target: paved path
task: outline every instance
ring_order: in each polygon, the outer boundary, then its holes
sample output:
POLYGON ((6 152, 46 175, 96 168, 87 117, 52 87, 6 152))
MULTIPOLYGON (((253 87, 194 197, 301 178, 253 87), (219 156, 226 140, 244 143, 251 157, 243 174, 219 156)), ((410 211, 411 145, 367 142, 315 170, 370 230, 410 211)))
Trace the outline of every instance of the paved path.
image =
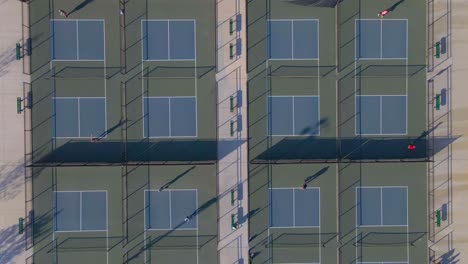
MULTIPOLYGON (((466 14, 468 11, 468 3, 464 0, 435 0, 435 11, 436 17, 443 16, 447 11, 445 7, 447 2, 452 4, 451 13, 452 21, 451 25, 452 29, 452 57, 437 67, 428 77, 437 79, 438 74, 442 72, 439 76, 444 75, 443 70, 451 65, 452 71, 452 126, 453 130, 452 134, 457 138, 452 145, 452 207, 453 224, 447 227, 436 228, 437 234, 434 240, 439 241, 432 247, 436 252, 436 257, 444 263, 465 263, 468 258, 468 212, 466 208, 468 197, 468 90, 466 84, 468 80, 467 74, 468 70, 468 18, 466 14)), ((436 186, 439 186, 436 192, 436 199, 438 198, 442 201, 446 200, 447 190, 448 184, 441 180, 447 177, 440 177, 438 184, 436 170, 436 186)), ((439 176, 442 176, 442 171, 439 169, 439 176)), ((445 17, 437 23, 441 24, 445 17)), ((436 209, 439 206, 436 201, 436 209)), ((436 39, 441 36, 436 35, 436 39)))
POLYGON ((458 257, 459 263, 465 263, 468 259, 468 211, 466 206, 468 199, 468 98, 468 86, 467 88, 468 74, 468 18, 466 15, 468 11, 468 2, 461 0, 452 0, 452 24, 453 40, 452 44, 453 58, 452 70, 453 76, 452 82, 453 92, 453 134, 462 136, 453 143, 453 210, 454 224, 452 228, 454 231, 454 255, 461 253, 458 257))
POLYGON ((219 207, 218 218, 219 226, 218 230, 219 240, 218 248, 219 252, 219 264, 248 263, 248 200, 247 141, 247 122, 246 101, 247 95, 245 69, 246 61, 245 10, 245 1, 222 0, 217 2, 217 37, 218 73, 216 77, 218 84, 217 90, 218 96, 218 151, 219 155, 218 170, 218 183, 219 207), (234 222, 238 224, 237 229, 233 230, 231 222, 234 216, 234 222), (230 31, 231 26, 233 30, 232 35, 230 31))
POLYGON ((0 0, 0 128, 0 242, 0 264, 13 263, 24 264, 26 255, 23 235, 18 235, 18 218, 25 215, 24 172, 23 115, 16 113, 16 98, 23 96, 23 87, 22 80, 27 81, 27 76, 23 75, 22 61, 15 60, 15 44, 21 40, 22 36, 21 27, 22 23, 21 10, 21 2, 13 0, 0 0))

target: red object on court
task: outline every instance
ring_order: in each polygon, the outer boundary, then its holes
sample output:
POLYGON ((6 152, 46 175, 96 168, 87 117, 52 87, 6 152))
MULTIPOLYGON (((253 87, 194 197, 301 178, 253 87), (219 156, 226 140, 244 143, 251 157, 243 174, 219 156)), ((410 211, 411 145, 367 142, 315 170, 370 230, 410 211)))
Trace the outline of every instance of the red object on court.
POLYGON ((407 148, 408 148, 408 150, 412 151, 416 149, 416 146, 413 144, 409 144, 407 148))
POLYGON ((382 10, 384 11, 380 11, 378 14, 379 17, 383 17, 389 13, 389 10, 382 10))

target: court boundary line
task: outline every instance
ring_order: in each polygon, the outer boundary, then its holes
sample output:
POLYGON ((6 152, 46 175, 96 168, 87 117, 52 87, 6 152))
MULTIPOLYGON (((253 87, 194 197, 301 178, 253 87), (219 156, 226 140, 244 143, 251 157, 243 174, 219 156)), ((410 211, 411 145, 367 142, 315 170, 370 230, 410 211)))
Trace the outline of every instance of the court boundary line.
MULTIPOLYGON (((293 203, 293 211, 292 216, 293 214, 293 226, 277 226, 273 227, 270 223, 269 229, 288 229, 315 228, 320 228, 321 221, 320 220, 321 216, 320 197, 320 187, 308 187, 305 191, 307 190, 316 189, 318 190, 319 197, 318 201, 319 207, 319 215, 318 219, 319 221, 318 226, 296 226, 295 219, 295 190, 302 190, 301 188, 295 187, 270 187, 269 190, 269 194, 271 197, 272 190, 290 190, 292 191, 293 203)), ((269 214, 271 217, 271 212, 272 206, 270 204, 269 210, 269 214)))
POLYGON ((109 263, 109 216, 108 218, 109 213, 109 209, 108 190, 94 190, 88 189, 90 190, 68 190, 58 191, 54 190, 53 193, 52 205, 52 209, 54 213, 52 238, 53 256, 53 263, 58 263, 58 255, 56 245, 57 241, 56 240, 56 233, 60 234, 61 233, 85 233, 102 232, 106 232, 106 263, 109 263), (105 193, 106 217, 106 230, 76 230, 60 231, 56 230, 57 215, 57 211, 56 204, 57 197, 56 193, 76 193, 77 191, 80 195, 80 229, 82 229, 82 217, 83 219, 82 210, 82 193, 105 193))
MULTIPOLYGON (((405 21, 406 27, 406 52, 405 50, 406 57, 402 58, 391 58, 383 57, 383 25, 384 19, 366 19, 358 18, 360 19, 355 19, 355 35, 354 33, 355 41, 355 61, 358 60, 408 60, 409 55, 408 52, 408 25, 409 19, 407 18, 403 18, 385 19, 385 21, 405 21), (357 52, 356 42, 360 42, 361 41, 359 36, 357 33, 357 27, 358 21, 378 21, 380 24, 380 58, 378 57, 371 57, 361 58, 356 56, 357 54, 356 50, 357 52)), ((360 51, 358 55, 361 55, 360 51)))
MULTIPOLYGON (((318 254, 319 262, 303 262, 299 263, 295 262, 291 263, 287 262, 270 262, 273 264, 321 264, 322 249, 321 232, 321 219, 322 215, 321 208, 321 187, 317 187, 313 186, 314 187, 307 187, 306 190, 311 189, 318 189, 318 209, 319 213, 318 222, 319 220, 318 226, 295 226, 295 190, 302 190, 302 188, 294 187, 269 187, 268 190, 269 212, 268 213, 268 234, 270 231, 270 229, 279 229, 277 230, 284 229, 318 229, 318 254), (276 190, 291 190, 293 198, 293 207, 292 205, 293 211, 293 226, 277 227, 271 227, 272 209, 272 201, 271 203, 272 190, 276 190)), ((268 247, 271 248, 271 246, 268 247)))
MULTIPOLYGON (((172 225, 172 192, 183 191, 193 191, 195 192, 196 200, 196 206, 195 211, 197 211, 198 207, 198 189, 167 189, 160 191, 163 192, 169 192, 169 224, 170 228, 146 228, 147 224, 146 221, 147 219, 145 215, 144 224, 145 231, 149 231, 178 230, 197 230, 198 226, 198 214, 195 214, 197 226, 196 228, 180 228, 174 229, 172 225)), ((145 189, 144 192, 144 203, 146 203, 146 192, 159 192, 158 189, 145 189)), ((146 215, 146 211, 145 209, 145 213, 146 215)), ((143 207, 146 208, 146 206, 143 207)))
MULTIPOLYGON (((356 117, 357 117, 358 113, 357 104, 358 97, 379 97, 380 105, 380 112, 379 116, 380 120, 380 133, 358 133, 357 128, 358 128, 357 119, 355 117, 355 135, 366 136, 404 136, 408 135, 408 124, 409 114, 407 102, 408 102, 407 98, 408 96, 406 93, 405 95, 399 94, 394 94, 388 95, 390 94, 378 95, 379 94, 373 95, 357 95, 357 91, 355 91, 355 111, 356 117), (382 133, 382 129, 383 125, 382 118, 383 113, 382 108, 382 98, 384 97, 404 97, 405 99, 405 104, 406 108, 405 110, 406 114, 405 123, 405 133, 382 133)), ((361 129, 361 125, 359 123, 359 128, 361 129)), ((359 111, 359 113, 361 112, 363 111, 359 111)), ((362 119, 361 121, 360 123, 362 123, 362 119)), ((362 109, 362 104, 361 107, 362 109)))
MULTIPOLYGON (((172 124, 171 119, 171 99, 178 98, 183 98, 192 99, 193 97, 195 104, 195 111, 197 111, 197 99, 198 99, 196 95, 192 96, 144 96, 143 99, 143 107, 144 109, 145 100, 148 99, 168 99, 169 115, 168 113, 169 119, 169 135, 167 136, 149 136, 149 130, 148 132, 148 136, 144 136, 145 130, 143 125, 143 138, 150 138, 148 139, 156 138, 160 139, 175 138, 194 138, 198 137, 198 131, 197 120, 195 120, 195 135, 191 136, 172 136, 171 125, 172 124)), ((143 117, 147 116, 145 115, 147 114, 143 113, 143 117)), ((195 118, 198 116, 196 112, 195 117, 195 118)), ((147 106, 149 109, 149 104, 147 106)))
POLYGON ((107 139, 107 134, 108 136, 107 129, 107 100, 106 96, 102 97, 85 97, 81 96, 75 97, 69 96, 71 97, 60 97, 52 96, 51 100, 52 102, 52 106, 54 110, 52 117, 54 120, 55 128, 55 132, 52 128, 53 131, 52 136, 53 139, 96 139, 94 138, 103 139, 107 139), (82 137, 81 134, 81 124, 80 117, 81 119, 80 108, 80 99, 104 99, 104 130, 101 135, 91 136, 82 137), (55 100, 77 100, 78 124, 78 136, 76 137, 67 136, 65 137, 59 137, 55 136, 56 132, 57 123, 56 122, 56 116, 55 111, 56 113, 55 100))
MULTIPOLYGON (((105 40, 106 38, 105 23, 105 19, 59 19, 51 18, 53 19, 49 19, 49 33, 50 37, 52 40, 52 46, 53 44, 54 48, 52 51, 52 57, 49 62, 57 61, 58 62, 105 62, 106 60, 106 44, 105 40), (78 23, 79 21, 98 22, 102 22, 103 28, 103 59, 90 59, 80 60, 79 57, 79 47, 78 42, 79 44, 78 23), (50 26, 52 21, 64 21, 71 22, 75 21, 76 23, 76 31, 77 41, 76 39, 77 45, 77 52, 76 50, 77 59, 75 60, 63 59, 53 59, 54 56, 55 58, 55 30, 51 31, 50 26)), ((49 48, 50 50, 50 46, 49 44, 49 48)))
MULTIPOLYGON (((144 60, 144 43, 141 44, 141 69, 142 91, 142 139, 160 139, 183 138, 191 139, 194 138, 198 138, 198 80, 197 57, 197 36, 196 25, 197 27, 196 19, 143 19, 140 23, 141 42, 144 42, 143 21, 168 21, 168 31, 169 29, 169 21, 192 21, 194 28, 194 59, 186 60, 168 60, 144 60), (169 118, 169 136, 149 136, 149 125, 147 129, 145 129, 146 119, 150 117, 145 114, 145 109, 144 102, 145 98, 174 98, 179 97, 183 98, 188 97, 195 97, 195 135, 191 136, 172 136, 171 129, 171 122, 169 118), (144 69, 145 61, 152 62, 150 61, 160 62, 181 61, 194 62, 194 90, 195 96, 168 96, 164 97, 154 96, 145 96, 145 94, 149 95, 149 88, 148 86, 145 93, 144 85, 145 87, 144 69), (145 136, 145 132, 147 132, 147 136, 145 136)), ((169 100, 169 112, 170 110, 170 99, 169 100)), ((169 34, 168 36, 168 44, 169 42, 169 34)), ((149 104, 147 107, 149 112, 149 104)), ((168 48, 169 50, 169 43, 168 48)), ((168 57, 169 59, 169 52, 168 57)))
POLYGON ((359 247, 358 242, 358 228, 376 228, 397 227, 402 228, 406 227, 406 255, 407 261, 384 261, 386 262, 376 261, 364 262, 356 261, 356 263, 360 264, 371 263, 379 263, 384 264, 388 262, 393 263, 397 263, 406 264, 410 263, 409 252, 409 203, 409 185, 395 186, 355 186, 355 203, 356 207, 355 222, 355 243, 356 253, 355 260, 358 260, 358 255, 359 257, 358 251, 359 247), (383 189, 406 189, 406 225, 383 225, 383 208, 382 204, 383 202, 383 189), (358 225, 358 218, 359 212, 357 199, 358 195, 358 189, 380 189, 381 219, 381 225, 358 225))
POLYGON ((159 189, 144 189, 143 209, 144 213, 144 232, 143 230, 144 238, 144 250, 145 248, 144 256, 144 260, 147 264, 147 258, 148 250, 151 256, 151 247, 147 249, 147 231, 173 231, 177 230, 186 231, 196 231, 196 248, 197 264, 199 263, 199 224, 198 211, 199 207, 198 198, 198 189, 165 189, 160 192, 169 191, 169 206, 170 214, 169 212, 170 221, 169 223, 172 228, 172 222, 171 195, 172 191, 195 191, 195 202, 196 204, 194 213, 195 213, 194 217, 196 217, 196 228, 161 229, 146 229, 147 224, 146 221, 147 220, 146 213, 146 192, 159 192, 159 189))
MULTIPOLYGON (((267 116, 268 114, 267 123, 267 136, 272 137, 309 137, 320 136, 321 129, 320 128, 321 113, 320 108, 320 94, 316 95, 267 95, 267 116), (275 135, 271 134, 272 126, 271 128, 270 120, 272 116, 271 113, 270 98, 275 98, 273 97, 277 97, 292 98, 292 115, 293 113, 292 120, 292 131, 294 134, 295 128, 295 124, 294 115, 295 117, 294 105, 295 99, 296 97, 301 98, 317 98, 317 107, 318 123, 319 121, 318 128, 318 133, 316 134, 310 134, 300 135, 296 134, 284 135, 275 134, 275 135)), ((318 88, 318 92, 319 90, 321 88, 318 88)))
POLYGON ((319 47, 320 35, 320 30, 319 19, 308 19, 304 18, 304 19, 299 18, 297 19, 266 19, 267 29, 267 36, 268 40, 267 51, 267 60, 276 61, 312 61, 319 60, 320 58, 320 51, 319 47), (317 58, 294 58, 294 21, 317 21, 317 58), (270 22, 276 22, 291 22, 291 58, 271 58, 270 41, 271 32, 270 31, 270 22))
POLYGON ((171 61, 186 61, 188 62, 197 60, 196 53, 196 40, 197 42, 196 30, 194 30, 194 59, 171 59, 170 56, 170 27, 169 22, 174 21, 189 22, 193 22, 195 29, 196 27, 196 20, 195 18, 193 19, 142 19, 140 22, 141 30, 142 36, 141 34, 141 39, 143 39, 143 23, 146 22, 167 22, 168 34, 168 38, 167 42, 168 46, 168 50, 167 55, 168 59, 144 59, 145 57, 143 52, 144 48, 142 43, 142 51, 141 55, 142 61, 158 61, 162 62, 171 61))

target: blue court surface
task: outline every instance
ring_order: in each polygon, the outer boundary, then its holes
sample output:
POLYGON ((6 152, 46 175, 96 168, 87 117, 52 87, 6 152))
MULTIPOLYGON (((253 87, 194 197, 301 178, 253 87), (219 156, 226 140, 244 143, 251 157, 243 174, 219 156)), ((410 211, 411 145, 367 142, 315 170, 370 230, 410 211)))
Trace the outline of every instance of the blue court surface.
POLYGON ((403 95, 368 95, 364 96, 356 96, 356 134, 367 135, 389 135, 394 134, 401 135, 406 134, 407 126, 407 96, 403 95))
POLYGON ((195 36, 196 28, 194 20, 142 20, 142 50, 143 60, 148 61, 154 60, 158 61, 177 60, 196 60, 196 38, 195 36))
POLYGON ((356 192, 357 218, 357 226, 404 226, 408 225, 408 200, 407 187, 357 187, 356 192))
POLYGON ((269 135, 276 136, 294 136, 319 135, 320 131, 319 116, 319 96, 270 96, 268 104, 269 109, 268 114, 269 112, 269 135))
POLYGON ((197 208, 197 190, 166 190, 161 191, 155 190, 145 190, 145 230, 163 230, 186 229, 194 229, 198 228, 198 221, 196 212, 197 208), (190 221, 185 221, 185 217, 189 217, 190 221))
POLYGON ((77 98, 71 97, 67 98, 64 97, 60 98, 53 98, 52 102, 53 112, 52 135, 56 138, 83 138, 106 137, 106 102, 105 98, 77 98))
POLYGON ((197 136, 196 107, 196 97, 144 97, 144 137, 192 137, 197 136))
POLYGON ((58 232, 65 231, 107 231, 107 191, 61 191, 59 192, 54 192, 53 203, 54 201, 54 231, 58 232))
POLYGON ((50 35, 51 39, 50 44, 50 52, 51 60, 76 61, 82 60, 87 61, 101 61, 105 59, 104 38, 105 33, 103 20, 50 20, 50 35))
POLYGON ((315 19, 292 19, 290 20, 270 20, 268 24, 268 33, 269 59, 292 60, 319 59, 319 22, 315 19))
POLYGON ((270 227, 275 228, 313 227, 320 227, 320 189, 318 188, 299 189, 295 188, 275 188, 270 190, 270 227))
POLYGON ((356 59, 407 59, 407 49, 408 21, 405 19, 394 19, 390 20, 386 19, 358 19, 356 22, 356 30, 355 34, 356 40, 356 59))

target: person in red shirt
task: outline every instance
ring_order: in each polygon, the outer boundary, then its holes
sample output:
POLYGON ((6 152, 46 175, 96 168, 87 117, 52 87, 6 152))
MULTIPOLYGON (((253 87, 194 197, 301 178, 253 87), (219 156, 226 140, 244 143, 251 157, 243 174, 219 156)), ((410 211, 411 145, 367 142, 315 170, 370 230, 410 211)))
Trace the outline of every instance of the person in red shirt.
POLYGON ((381 17, 382 18, 389 13, 389 10, 387 9, 382 11, 381 10, 378 14, 378 17, 381 17))
POLYGON ((413 151, 417 148, 416 147, 413 143, 410 143, 407 148, 408 148, 409 151, 413 151))

